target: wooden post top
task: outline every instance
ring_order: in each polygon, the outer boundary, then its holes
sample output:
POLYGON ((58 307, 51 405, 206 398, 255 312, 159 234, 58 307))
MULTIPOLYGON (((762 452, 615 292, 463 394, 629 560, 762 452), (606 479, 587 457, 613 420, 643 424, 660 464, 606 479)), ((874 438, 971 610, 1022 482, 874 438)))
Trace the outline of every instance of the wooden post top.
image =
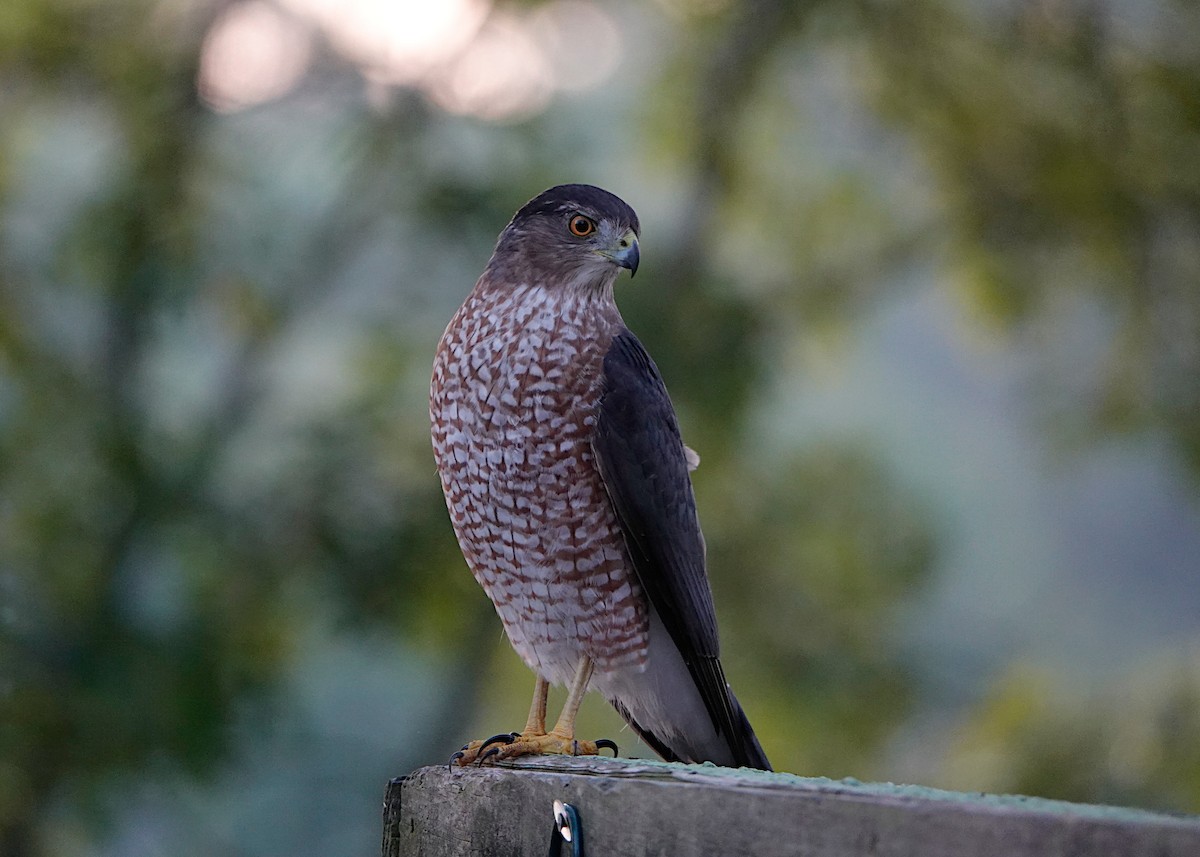
POLYGON ((1025 797, 952 792, 922 787, 803 777, 787 774, 640 760, 556 757, 535 757, 489 767, 421 769, 388 785, 384 808, 384 857, 478 854, 545 855, 549 849, 555 799, 575 806, 583 830, 586 855, 804 855, 808 857, 943 857, 1200 857, 1200 818, 1025 797))

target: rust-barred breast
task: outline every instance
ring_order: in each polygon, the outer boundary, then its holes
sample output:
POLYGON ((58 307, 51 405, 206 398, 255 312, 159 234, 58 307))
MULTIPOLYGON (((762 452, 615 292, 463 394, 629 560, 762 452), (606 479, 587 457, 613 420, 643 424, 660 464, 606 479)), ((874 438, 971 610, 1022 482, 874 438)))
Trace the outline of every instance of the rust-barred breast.
POLYGON ((436 355, 431 391, 434 452, 453 525, 470 568, 495 605, 513 647, 534 671, 556 684, 568 684, 581 654, 589 655, 601 672, 645 657, 647 618, 640 588, 626 561, 624 543, 594 464, 590 444, 604 353, 621 321, 602 304, 531 284, 499 290, 485 276, 449 324, 436 355))

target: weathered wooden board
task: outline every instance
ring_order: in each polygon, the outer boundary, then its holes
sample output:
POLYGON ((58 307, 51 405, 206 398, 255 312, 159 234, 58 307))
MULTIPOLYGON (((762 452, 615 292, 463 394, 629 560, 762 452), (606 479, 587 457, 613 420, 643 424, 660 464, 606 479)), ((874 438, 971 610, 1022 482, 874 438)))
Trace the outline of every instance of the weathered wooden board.
POLYGON ((635 855, 803 855, 807 857, 901 857, 1200 857, 1200 818, 1019 797, 956 793, 925 788, 804 778, 791 775, 635 760, 544 757, 485 768, 424 768, 389 784, 384 806, 384 857, 471 855, 546 855, 549 847, 555 798, 574 805, 580 814, 587 857, 635 855))

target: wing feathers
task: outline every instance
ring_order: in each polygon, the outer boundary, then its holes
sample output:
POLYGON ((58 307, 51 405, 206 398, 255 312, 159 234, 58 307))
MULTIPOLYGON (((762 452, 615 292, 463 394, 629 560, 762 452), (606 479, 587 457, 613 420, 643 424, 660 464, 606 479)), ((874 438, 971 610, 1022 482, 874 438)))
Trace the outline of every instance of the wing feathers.
MULTIPOLYGON (((643 586, 688 669, 717 731, 725 737, 740 764, 770 767, 727 684, 720 664, 716 619, 705 567, 705 552, 689 475, 689 460, 665 386, 651 358, 631 332, 623 329, 614 339, 604 362, 604 387, 592 445, 597 465, 623 530, 626 544, 643 586)), ((649 742, 665 759, 677 756, 658 739, 649 742)), ((645 736, 653 737, 646 724, 633 724, 645 736)))

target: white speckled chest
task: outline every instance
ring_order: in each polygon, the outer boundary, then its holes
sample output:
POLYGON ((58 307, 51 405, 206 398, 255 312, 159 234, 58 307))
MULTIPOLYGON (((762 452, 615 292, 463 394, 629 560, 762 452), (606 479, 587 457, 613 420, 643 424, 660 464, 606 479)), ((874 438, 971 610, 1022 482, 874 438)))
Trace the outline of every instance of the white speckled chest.
POLYGON ((622 323, 614 304, 603 296, 571 297, 538 286, 513 289, 475 289, 451 321, 438 348, 431 387, 431 416, 434 453, 452 523, 469 566, 496 607, 512 645, 530 667, 555 684, 569 683, 580 655, 589 655, 601 672, 645 662, 648 625, 645 599, 627 557, 620 529, 595 466, 590 442, 605 352, 622 323))

